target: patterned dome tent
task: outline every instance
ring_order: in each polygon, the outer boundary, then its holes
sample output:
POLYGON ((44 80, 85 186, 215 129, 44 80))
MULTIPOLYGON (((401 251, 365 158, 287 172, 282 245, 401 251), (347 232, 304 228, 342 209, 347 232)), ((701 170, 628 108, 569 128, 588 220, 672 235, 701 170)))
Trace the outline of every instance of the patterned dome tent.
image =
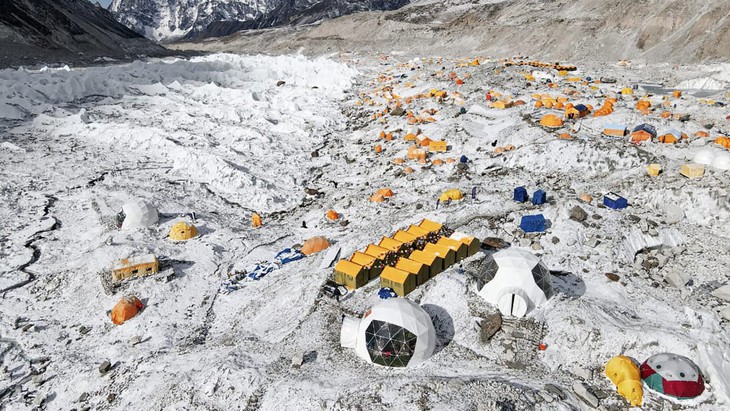
POLYGON ((552 292, 550 271, 537 256, 526 250, 515 248, 509 248, 490 255, 482 263, 476 276, 478 293, 486 300, 498 306, 500 312, 504 315, 523 317, 528 312, 547 301, 552 292))
POLYGON ((132 229, 142 227, 147 227, 153 225, 158 222, 159 218, 157 210, 149 204, 141 200, 135 200, 124 204, 118 218, 124 219, 121 226, 122 229, 132 229))
POLYGON ((398 367, 415 366, 425 361, 432 356, 435 348, 436 334, 431 318, 419 305, 407 299, 401 298, 390 298, 379 303, 368 310, 361 320, 349 317, 344 318, 341 334, 341 346, 355 348, 357 355, 369 362, 390 367, 398 367))
POLYGON ((193 238, 198 235, 197 228, 192 224, 188 224, 183 221, 181 221, 174 224, 171 228, 169 235, 170 240, 175 241, 184 241, 193 238))
POLYGON ((660 353, 649 357, 640 367, 641 377, 648 387, 655 391, 663 394, 681 399, 687 399, 696 397, 702 394, 704 390, 704 381, 698 367, 689 359, 680 355, 669 353, 660 353))

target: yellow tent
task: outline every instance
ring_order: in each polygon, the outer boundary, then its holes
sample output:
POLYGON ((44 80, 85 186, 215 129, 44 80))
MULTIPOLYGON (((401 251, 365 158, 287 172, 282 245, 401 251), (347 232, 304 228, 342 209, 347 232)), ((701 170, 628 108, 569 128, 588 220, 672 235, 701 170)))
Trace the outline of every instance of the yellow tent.
POLYGON ((460 190, 456 189, 449 189, 451 190, 444 191, 439 197, 439 201, 444 202, 446 202, 450 200, 457 201, 462 200, 464 196, 463 197, 463 193, 460 190))
POLYGON ((361 266, 365 267, 368 271, 368 281, 373 279, 378 276, 379 276, 385 264, 383 260, 380 260, 370 255, 361 252, 355 251, 352 255, 349 260, 354 263, 361 266))
POLYGON ((261 216, 257 213, 254 212, 252 216, 252 227, 257 228, 262 226, 262 220, 261 216))
POLYGON ((621 90, 621 94, 626 95, 631 95, 633 94, 633 90, 631 88, 627 87, 621 90))
POLYGON ((329 241, 325 237, 317 236, 318 237, 313 237, 305 241, 301 248, 301 252, 307 256, 316 253, 325 249, 329 247, 330 245, 329 241))
POLYGON ((641 377, 639 368, 630 358, 620 355, 611 359, 606 365, 605 374, 616 386, 619 394, 625 398, 633 407, 641 406, 643 401, 643 393, 641 377))
POLYGON ((377 244, 378 246, 393 252, 395 253, 399 253, 406 248, 405 244, 392 238, 388 237, 383 237, 379 243, 377 244))
POLYGON ((195 226, 191 224, 188 224, 182 221, 180 221, 172 226, 169 235, 170 240, 177 241, 184 241, 192 238, 198 235, 198 232, 195 226))
POLYGON ((392 288, 399 297, 403 297, 412 291, 416 288, 416 279, 418 277, 414 274, 388 266, 383 271, 380 276, 381 280, 381 287, 387 287, 392 288))
POLYGON ((403 257, 398 260, 395 266, 397 269, 411 273, 416 275, 416 285, 419 286, 425 283, 429 278, 429 268, 426 264, 403 257))
POLYGON ((556 128, 563 126, 563 120, 561 119, 557 116, 553 114, 546 114, 540 121, 540 125, 545 127, 556 128))
POLYGON ((338 284, 343 285, 349 289, 352 290, 356 289, 366 284, 369 278, 368 270, 364 267, 342 258, 334 267, 334 281, 338 284))
POLYGON ((456 259, 456 252, 450 248, 442 245, 438 245, 431 243, 427 243, 423 250, 424 252, 437 255, 443 259, 443 268, 444 270, 454 264, 456 259))
POLYGON ((423 229, 431 233, 439 234, 444 225, 427 219, 423 219, 419 224, 418 226, 423 229))
POLYGON ((429 266, 429 278, 432 278, 438 274, 443 271, 444 267, 443 259, 436 254, 418 250, 414 250, 409 257, 410 260, 412 260, 423 263, 429 266))
POLYGON ((457 262, 468 256, 468 249, 466 244, 460 241, 455 240, 447 237, 443 237, 438 240, 436 244, 439 245, 445 246, 450 248, 456 252, 456 262, 457 262))

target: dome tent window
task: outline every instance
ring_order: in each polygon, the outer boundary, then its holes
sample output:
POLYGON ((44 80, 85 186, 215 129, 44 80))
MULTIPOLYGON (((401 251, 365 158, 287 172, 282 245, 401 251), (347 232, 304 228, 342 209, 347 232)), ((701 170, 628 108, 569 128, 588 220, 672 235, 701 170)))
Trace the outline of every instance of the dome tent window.
POLYGON ((402 327, 382 321, 371 321, 365 332, 366 344, 369 355, 373 363, 393 367, 403 367, 407 366, 413 354, 417 342, 417 338, 413 333, 402 327))

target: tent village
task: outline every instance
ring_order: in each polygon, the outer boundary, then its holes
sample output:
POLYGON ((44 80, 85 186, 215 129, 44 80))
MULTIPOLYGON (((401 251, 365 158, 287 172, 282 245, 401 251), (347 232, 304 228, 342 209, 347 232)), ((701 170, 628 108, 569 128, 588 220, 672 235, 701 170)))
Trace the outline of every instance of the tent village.
MULTIPOLYGON (((270 177, 246 177, 247 185, 232 180, 233 170, 216 178, 234 188, 224 193, 214 178, 197 182, 170 179, 129 195, 86 207, 108 220, 83 236, 99 237, 78 245, 100 267, 104 296, 95 281, 74 283, 78 289, 94 289, 108 314, 89 334, 134 341, 130 347, 108 350, 121 361, 144 348, 184 358, 159 373, 201 361, 207 368, 241 372, 241 358, 256 364, 235 379, 256 381, 257 387, 219 389, 218 370, 198 382, 208 397, 241 396, 253 410, 265 395, 269 371, 297 382, 301 375, 343 375, 334 392, 352 384, 344 397, 321 407, 348 409, 347 395, 364 387, 354 381, 377 379, 376 385, 389 384, 393 375, 429 377, 423 396, 436 389, 458 397, 461 389, 495 393, 493 409, 575 409, 584 407, 669 409, 712 404, 730 394, 729 342, 719 337, 730 321, 725 255, 708 244, 727 243, 725 237, 698 243, 727 228, 730 176, 730 121, 724 118, 729 96, 693 94, 691 88, 662 87, 622 78, 599 77, 593 69, 524 59, 408 59, 381 55, 377 67, 361 66, 361 79, 341 98, 348 125, 332 122, 341 138, 309 143, 292 142, 292 151, 305 152, 305 159, 276 157, 282 168, 270 177), (200 346, 213 347, 216 359, 191 355, 200 346), (468 373, 452 386, 439 380, 468 373), (713 279, 700 280, 700 270, 713 279)), ((278 388, 281 397, 297 397, 304 388, 295 382, 278 388)), ((234 152, 254 150, 241 132, 234 152)), ((125 364, 105 368, 103 373, 130 372, 125 364)), ((357 66, 359 61, 343 53, 341 60, 357 66)), ((266 118, 272 125, 280 121, 281 113, 266 118)), ((112 174, 109 178, 121 185, 130 182, 112 174)), ((288 89, 285 83, 266 93, 288 89)))

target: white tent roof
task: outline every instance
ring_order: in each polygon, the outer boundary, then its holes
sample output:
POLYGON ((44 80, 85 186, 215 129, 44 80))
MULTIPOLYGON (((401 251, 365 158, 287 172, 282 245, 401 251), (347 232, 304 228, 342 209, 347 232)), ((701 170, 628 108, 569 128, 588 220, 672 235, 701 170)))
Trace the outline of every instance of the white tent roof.
MULTIPOLYGON (((359 356, 369 362, 380 363, 372 356, 385 358, 389 360, 398 356, 398 349, 402 353, 400 362, 411 366, 418 365, 431 357, 435 348, 436 337, 434 328, 431 318, 418 304, 403 298, 389 298, 372 307, 359 322, 356 333, 355 351, 359 356), (415 346, 411 351, 410 347, 402 348, 402 341, 411 340, 415 336, 415 346), (391 336, 394 341, 391 345, 391 336)), ((351 346, 352 339, 346 335, 354 329, 352 321, 345 318, 341 335, 341 342, 343 346, 351 346)))
POLYGON ((521 317, 534 308, 547 301, 552 288, 550 283, 551 279, 550 273, 538 257, 526 250, 515 248, 510 248, 498 252, 489 257, 494 260, 487 262, 486 266, 488 281, 479 291, 480 295, 488 301, 498 306, 502 314, 521 317))
POLYGON ((157 210, 149 204, 141 200, 133 200, 123 205, 122 212, 126 215, 122 224, 122 229, 132 229, 142 227, 147 227, 157 223, 159 219, 157 210))

